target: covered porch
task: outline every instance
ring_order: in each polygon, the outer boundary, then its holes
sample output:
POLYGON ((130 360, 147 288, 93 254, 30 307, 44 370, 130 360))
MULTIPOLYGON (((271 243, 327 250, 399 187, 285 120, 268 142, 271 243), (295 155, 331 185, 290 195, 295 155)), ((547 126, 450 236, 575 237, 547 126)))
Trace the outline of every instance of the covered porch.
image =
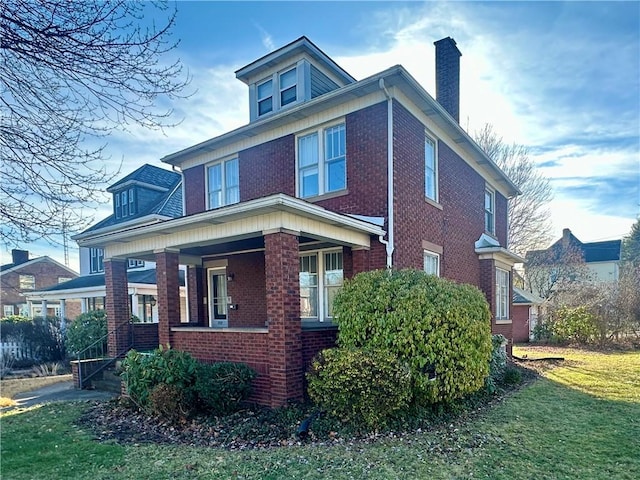
MULTIPOLYGON (((362 271, 385 267, 386 250, 379 240, 384 234, 382 219, 342 215, 310 203, 281 194, 267 197, 150 225, 94 234, 82 240, 82 246, 101 246, 105 252, 106 307, 110 331, 124 331, 119 326, 128 323, 127 258, 156 261, 159 343, 189 352, 201 361, 210 362, 226 361, 246 363, 258 372, 252 400, 263 405, 278 406, 303 398, 304 371, 315 353, 334 344, 337 330, 331 321, 332 300, 343 279, 362 271), (187 270, 187 301, 181 312, 179 293, 179 269, 182 264, 187 270)), ((115 356, 125 348, 127 339, 115 333, 109 339, 109 352, 115 356)))

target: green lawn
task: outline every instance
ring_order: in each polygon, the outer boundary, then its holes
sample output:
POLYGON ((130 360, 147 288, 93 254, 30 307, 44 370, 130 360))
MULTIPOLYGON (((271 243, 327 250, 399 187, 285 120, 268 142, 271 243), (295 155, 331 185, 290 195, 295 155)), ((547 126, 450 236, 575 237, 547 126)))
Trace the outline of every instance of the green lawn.
POLYGON ((544 378, 510 396, 485 414, 454 426, 443 426, 440 431, 412 434, 399 439, 385 439, 372 442, 323 446, 290 447, 258 451, 233 452, 213 449, 148 445, 123 446, 93 442, 88 433, 71 425, 84 406, 55 405, 3 414, 2 419, 2 478, 7 479, 175 479, 413 479, 418 478, 441 479, 636 479, 640 475, 640 353, 596 353, 573 350, 540 351, 520 348, 514 352, 519 355, 560 355, 568 359, 559 367, 545 372, 544 378))

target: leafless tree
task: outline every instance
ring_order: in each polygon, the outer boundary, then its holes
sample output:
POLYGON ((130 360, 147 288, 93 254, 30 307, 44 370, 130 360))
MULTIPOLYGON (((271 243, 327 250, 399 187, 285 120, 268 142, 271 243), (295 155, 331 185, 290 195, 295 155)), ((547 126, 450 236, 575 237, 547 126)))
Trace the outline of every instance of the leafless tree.
POLYGON ((525 146, 516 144, 506 144, 500 136, 493 130, 493 125, 485 124, 474 136, 477 143, 498 166, 507 174, 517 187, 521 190, 522 194, 509 200, 508 212, 509 228, 509 249, 521 256, 525 255, 527 251, 541 248, 547 245, 551 239, 552 226, 548 206, 553 196, 549 180, 540 173, 531 159, 525 146))
POLYGON ((115 129, 126 129, 137 126, 155 129, 170 125, 169 101, 181 96, 189 80, 180 62, 168 59, 168 55, 177 45, 169 36, 176 19, 176 10, 164 4, 123 0, 5 0, 0 3, 0 74, 2 117, 0 128, 0 148, 1 164, 0 238, 4 244, 11 245, 43 238, 53 241, 66 230, 73 231, 86 226, 91 219, 86 216, 102 198, 103 187, 119 172, 109 171, 105 164, 105 147, 108 134, 115 129))

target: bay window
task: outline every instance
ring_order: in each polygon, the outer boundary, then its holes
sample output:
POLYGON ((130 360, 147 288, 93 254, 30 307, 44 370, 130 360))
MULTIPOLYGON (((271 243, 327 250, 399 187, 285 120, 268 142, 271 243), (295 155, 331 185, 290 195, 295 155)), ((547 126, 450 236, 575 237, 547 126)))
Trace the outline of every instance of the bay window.
POLYGON ((495 316, 496 320, 505 320, 509 319, 509 290, 510 292, 509 283, 509 272, 498 268, 496 270, 496 311, 495 316))

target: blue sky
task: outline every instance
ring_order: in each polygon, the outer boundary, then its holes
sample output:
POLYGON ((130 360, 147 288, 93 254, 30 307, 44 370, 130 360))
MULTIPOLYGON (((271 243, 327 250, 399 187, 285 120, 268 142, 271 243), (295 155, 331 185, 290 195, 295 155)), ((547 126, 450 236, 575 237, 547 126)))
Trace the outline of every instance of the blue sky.
MULTIPOLYGON (((304 34, 358 80, 397 64, 401 64, 435 97, 433 41, 448 36, 454 37, 461 52, 461 124, 471 134, 488 122, 507 141, 528 146, 532 157, 552 183, 555 194, 551 209, 555 236, 560 237, 563 228, 570 228, 583 242, 619 238, 628 233, 640 210, 640 2, 217 2, 178 2, 178 17, 174 36, 181 44, 172 54, 182 60, 191 73, 194 95, 172 105, 180 125, 162 132, 149 132, 138 128, 110 135, 108 149, 115 170, 122 159, 122 177, 144 163, 160 164, 161 157, 248 123, 248 87, 236 79, 233 71, 304 34)), ((63 250, 36 243, 22 246, 39 255, 47 254, 63 262, 63 250)), ((109 206, 100 206, 95 213, 96 221, 109 214, 109 206)), ((70 250, 71 266, 77 268, 77 249, 70 250)))

